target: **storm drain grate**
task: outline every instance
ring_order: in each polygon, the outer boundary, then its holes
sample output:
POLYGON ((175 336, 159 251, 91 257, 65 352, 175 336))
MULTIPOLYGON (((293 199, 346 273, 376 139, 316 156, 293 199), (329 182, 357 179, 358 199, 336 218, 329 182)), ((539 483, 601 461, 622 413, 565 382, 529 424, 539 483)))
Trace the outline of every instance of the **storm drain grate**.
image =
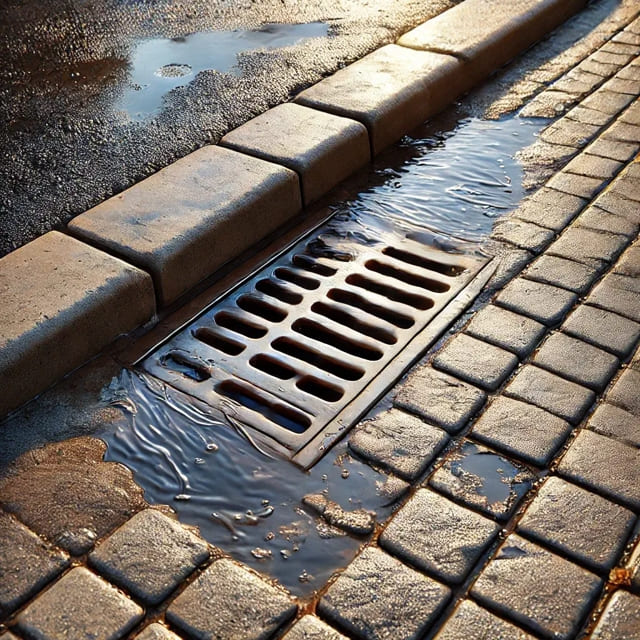
POLYGON ((224 412, 234 420, 271 438, 276 449, 302 466, 308 467, 376 400, 405 368, 461 313, 488 277, 476 277, 489 260, 484 257, 450 254, 394 234, 382 234, 374 240, 354 233, 344 239, 320 229, 227 295, 149 355, 141 363, 146 372, 224 412))

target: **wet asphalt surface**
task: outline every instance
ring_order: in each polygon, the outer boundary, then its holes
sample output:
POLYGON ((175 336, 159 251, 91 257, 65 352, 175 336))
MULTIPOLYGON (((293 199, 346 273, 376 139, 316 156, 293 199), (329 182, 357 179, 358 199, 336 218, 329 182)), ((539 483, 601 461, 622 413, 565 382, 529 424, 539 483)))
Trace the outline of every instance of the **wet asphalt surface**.
POLYGON ((0 257, 68 220, 203 145, 217 142, 226 132, 381 45, 392 41, 402 32, 455 4, 454 0, 192 0, 4 0, 0 10, 0 257), (290 28, 272 25, 307 25, 290 28))

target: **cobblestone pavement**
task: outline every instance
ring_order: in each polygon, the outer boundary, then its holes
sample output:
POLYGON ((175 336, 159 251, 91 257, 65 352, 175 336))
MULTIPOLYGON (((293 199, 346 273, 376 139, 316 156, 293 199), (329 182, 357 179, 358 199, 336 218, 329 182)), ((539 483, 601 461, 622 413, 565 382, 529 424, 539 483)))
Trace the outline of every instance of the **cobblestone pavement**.
MULTIPOLYGON (((11 498, 15 484, 32 480, 60 464, 58 444, 35 453, 31 480, 15 470, 0 480, 0 536, 5 543, 0 551, 0 639, 29 638, 269 638, 383 639, 555 638, 640 639, 640 293, 640 19, 636 19, 526 104, 525 115, 561 115, 523 157, 532 174, 549 180, 496 226, 490 246, 504 258, 480 309, 394 388, 392 407, 353 429, 348 442, 353 454, 411 483, 411 489, 388 522, 380 522, 356 559, 309 602, 299 603, 277 585, 229 559, 160 509, 147 508, 123 469, 113 464, 113 477, 93 501, 81 500, 72 476, 59 482, 47 519, 11 498), (83 527, 84 535, 67 536, 53 525, 65 517, 83 527)), ((92 484, 92 465, 102 464, 99 456, 79 463, 77 473, 92 484)))

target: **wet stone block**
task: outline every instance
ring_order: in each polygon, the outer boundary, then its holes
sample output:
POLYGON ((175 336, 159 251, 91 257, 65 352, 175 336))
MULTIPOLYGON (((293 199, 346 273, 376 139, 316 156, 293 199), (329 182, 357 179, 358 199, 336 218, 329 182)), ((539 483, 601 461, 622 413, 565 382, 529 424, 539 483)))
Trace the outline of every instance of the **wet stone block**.
POLYGON ((439 633, 435 636, 434 640, 468 640, 484 638, 502 640, 535 640, 534 638, 520 629, 480 607, 471 600, 464 600, 457 608, 453 614, 447 621, 439 633))
POLYGON ((617 590, 609 601, 596 627, 591 636, 592 640, 640 640, 640 598, 622 590, 617 590))
POLYGON ((73 569, 25 609, 17 618, 18 628, 29 637, 51 640, 62 638, 92 638, 96 640, 108 640, 124 636, 143 616, 143 610, 115 588, 83 567, 78 567, 73 569))
POLYGON ((409 562, 438 579, 450 583, 457 584, 463 581, 482 553, 494 539, 500 528, 496 523, 474 512, 457 505, 446 498, 428 489, 420 489, 395 516, 380 537, 380 545, 394 555, 409 562))
POLYGON ((581 295, 589 290, 599 275, 596 269, 574 261, 545 254, 539 257, 527 270, 523 277, 538 282, 563 288, 581 295))
MULTIPOLYGON (((569 111, 566 116, 569 119, 584 123, 603 127, 609 123, 613 119, 612 115, 604 113, 578 105, 569 111)), ((593 177, 602 177, 599 175, 593 175, 593 177)), ((594 66, 600 63, 593 62, 594 66)), ((585 173, 585 175, 592 175, 589 173, 585 173)))
POLYGON ((547 250, 548 255, 553 255, 580 262, 599 270, 604 270, 609 264, 613 263, 622 252, 628 243, 628 239, 624 237, 577 227, 569 227, 547 250))
MULTIPOLYGON (((579 148, 584 147, 600 130, 599 126, 578 122, 565 117, 547 127, 541 134, 540 138, 548 143, 574 147, 579 148)), ((562 91, 567 90, 563 87, 557 87, 562 91)), ((599 82, 602 80, 598 77, 595 81, 599 82)), ((571 90, 570 93, 575 93, 571 90)), ((568 190, 567 193, 572 193, 568 190)))
POLYGON ((97 548, 90 556, 90 562, 98 571, 145 603, 152 605, 160 604, 177 586, 184 579, 210 556, 207 543, 167 516, 150 508, 137 514, 101 544, 97 548))
POLYGON ((413 480, 423 473, 448 441, 446 432, 422 421, 419 417, 397 409, 392 409, 381 414, 373 420, 362 423, 352 433, 349 439, 349 447, 358 455, 389 470, 407 480, 413 480))
POLYGON ((170 622, 189 636, 200 638, 230 637, 256 640, 271 637, 276 630, 295 615, 297 607, 284 591, 262 580, 256 575, 226 559, 222 559, 215 562, 209 567, 174 600, 167 610, 167 617, 170 622))
POLYGON ((599 179, 605 181, 611 180, 623 167, 623 163, 610 159, 584 153, 576 157, 565 166, 564 171, 567 172, 599 179))
POLYGON ((585 153, 597 155, 602 157, 616 160, 625 163, 632 159, 637 152, 637 146, 630 143, 621 143, 599 138, 593 142, 585 149, 585 153))
POLYGON ((432 362, 433 366, 473 384, 488 390, 496 390, 519 364, 516 356, 504 350, 464 334, 458 334, 436 355, 432 362))
POLYGON ((142 632, 135 637, 135 640, 180 640, 180 638, 166 627, 158 623, 153 623, 145 628, 142 632))
POLYGON ((597 391, 602 391, 616 373, 620 364, 617 357, 587 343, 561 333, 555 333, 547 338, 533 360, 533 363, 567 379, 597 391))
POLYGON ((633 369, 629 369, 622 373, 622 374, 608 394, 606 400, 610 403, 615 405, 625 410, 640 419, 640 372, 633 369))
POLYGON ((46 543, 14 518, 0 511, 0 618, 10 613, 62 571, 69 562, 67 555, 58 549, 46 543))
POLYGON ((597 576, 558 556, 514 534, 508 537, 494 558, 483 571, 472 589, 472 596, 484 606, 544 637, 568 640, 577 632, 600 591, 602 583, 597 576))
POLYGON ((623 217, 636 224, 640 224, 640 210, 636 202, 622 196, 613 189, 609 189, 600 195, 594 203, 598 207, 615 215, 623 217))
POLYGON ((318 606, 321 615, 353 636, 367 640, 380 640, 393 637, 405 640, 416 640, 420 638, 445 605, 450 596, 449 588, 417 572, 375 547, 368 547, 346 569, 324 595, 318 606))
POLYGON ((574 219, 587 203, 585 199, 558 191, 544 186, 525 200, 510 216, 536 224, 559 232, 574 219))
POLYGON ((587 299, 587 303, 606 309, 619 314, 640 323, 640 291, 637 279, 615 274, 608 274, 594 289, 587 299))
POLYGON ((526 365, 516 376, 504 392, 507 396, 533 404, 548 411, 572 424, 578 424, 594 401, 596 396, 593 392, 579 385, 532 365, 526 365))
POLYGON ((631 352, 640 337, 640 324, 608 311, 585 305, 581 305, 571 314, 562 326, 562 331, 612 353, 621 358, 626 358, 631 352))
POLYGON ((531 319, 493 305, 489 305, 474 315, 469 325, 465 329, 466 333, 498 347, 512 352, 522 359, 531 353, 546 331, 545 326, 531 319))
POLYGON ((580 432, 561 461, 558 470, 559 474, 577 483, 636 510, 640 510, 640 450, 585 429, 580 432))
POLYGON ((394 400, 395 405, 420 416, 426 420, 442 427, 451 433, 455 433, 464 427, 468 420, 479 411, 486 399, 485 393, 479 389, 443 373, 439 372, 428 366, 424 366, 414 370, 402 385, 394 400))
POLYGON ((555 234, 550 230, 531 223, 519 220, 516 218, 506 218, 496 222, 492 231, 491 236, 493 239, 511 244, 521 249, 525 249, 535 254, 540 253, 553 239, 555 234))
MULTIPOLYGON (((616 115, 627 107, 634 99, 630 96, 625 94, 621 94, 608 90, 604 84, 600 89, 584 99, 581 103, 582 106, 609 114, 616 115)), ((612 59, 605 54, 596 53, 592 58, 598 62, 607 63, 620 64, 620 60, 615 59, 615 54, 608 54, 614 58, 612 59)))
POLYGON ((624 217, 611 214, 596 206, 589 208, 579 216, 575 223, 575 227, 589 229, 603 233, 609 233, 626 236, 630 240, 635 238, 640 227, 637 223, 624 217))
POLYGON ((295 623, 287 633, 283 636, 283 640, 347 640, 344 636, 318 618, 312 615, 306 615, 295 623))
POLYGON ((517 278, 508 285, 497 297, 496 304, 515 312, 528 316, 548 326, 558 325, 564 317, 575 304, 578 299, 574 293, 555 287, 521 278, 517 278))
POLYGON ((550 477, 541 488, 538 494, 525 513, 518 526, 520 533, 556 550, 561 555, 566 555, 594 571, 607 574, 622 552, 633 527, 635 516, 632 512, 597 495, 556 477, 550 477))
POLYGON ((614 405, 608 403, 604 403, 599 406, 591 417, 587 425, 587 428, 601 435, 618 440, 626 444, 640 448, 640 419, 627 411, 614 405))
POLYGON ((506 453, 541 467, 546 467, 571 432, 571 425, 564 420, 531 404, 526 403, 501 395, 487 409, 473 427, 472 436, 480 441, 506 453))
MULTIPOLYGON (((603 135, 604 139, 612 140, 618 142, 625 142, 638 145, 640 142, 640 127, 630 124, 618 121, 611 125, 603 135)), ((621 94, 617 94, 623 98, 627 98, 629 105, 635 98, 635 96, 621 94)))
POLYGON ((568 173, 561 171, 553 176, 546 184, 547 187, 555 189, 558 191, 590 200, 606 186, 606 183, 600 179, 568 173))
POLYGON ((445 462, 431 478, 429 484, 439 492, 503 522, 509 518, 522 498, 532 486, 535 476, 528 468, 499 455, 483 446, 465 440, 463 445, 448 456, 445 462))

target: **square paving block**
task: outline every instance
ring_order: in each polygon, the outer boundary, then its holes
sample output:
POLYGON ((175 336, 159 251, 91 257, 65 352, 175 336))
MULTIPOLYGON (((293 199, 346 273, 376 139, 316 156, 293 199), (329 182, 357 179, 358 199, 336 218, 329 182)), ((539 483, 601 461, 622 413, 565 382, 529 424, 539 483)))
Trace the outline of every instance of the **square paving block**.
POLYGON ((624 371, 607 395, 606 399, 608 403, 613 404, 625 410, 635 416, 640 420, 640 371, 630 368, 624 371))
POLYGON ((135 637, 135 640, 180 640, 180 638, 166 627, 158 623, 153 623, 145 628, 142 632, 135 637))
POLYGON ((536 406, 504 396, 498 396, 474 425, 471 435, 482 442, 508 454, 541 467, 546 467, 567 438, 572 428, 568 422, 536 406))
POLYGON ((191 637, 202 640, 214 638, 241 638, 245 640, 264 640, 273 636, 277 630, 296 614, 297 608, 286 592, 261 579, 255 574, 226 559, 220 559, 211 565, 172 602, 166 614, 170 623, 191 637))
POLYGON ((637 145, 629 143, 619 143, 603 138, 598 138, 585 149, 585 153, 597 155, 606 158, 617 160, 621 162, 627 162, 633 158, 637 152, 637 145))
POLYGON ((620 275, 640 278, 640 244, 637 243, 626 250, 614 267, 613 271, 620 275))
POLYGON ((558 470, 559 474, 575 482, 601 494, 634 510, 640 510, 640 450, 586 429, 580 432, 561 461, 558 470))
POLYGON ((479 389, 444 373, 439 372, 428 366, 423 366, 415 369, 410 373, 406 381, 402 383, 394 400, 395 405, 420 416, 426 420, 442 427, 450 433, 454 433, 462 429, 471 417, 477 413, 486 400, 486 394, 479 389))
POLYGON ((624 167, 623 163, 610 159, 584 153, 582 153, 566 165, 564 169, 566 172, 573 173, 603 180, 610 180, 624 167))
POLYGON ((613 594, 591 636, 591 640, 640 640, 640 598, 625 591, 619 590, 613 594))
POLYGON ((536 476, 524 465, 512 461, 483 446, 465 440, 461 447, 453 451, 448 455, 444 464, 431 476, 429 484, 440 493, 498 520, 506 520, 512 515, 520 500, 531 488, 536 476))
POLYGON ((633 527, 635 520, 634 513, 595 494, 556 477, 550 477, 542 487, 520 521, 518 527, 520 533, 556 550, 560 555, 565 555, 597 572, 607 574, 622 553, 633 527))
POLYGON ((598 269, 571 260, 544 254, 529 266, 523 277, 530 280, 563 288, 581 295, 587 293, 599 275, 598 269))
POLYGON ((600 434, 620 441, 626 444, 640 448, 640 419, 627 411, 614 405, 605 402, 600 404, 589 420, 587 428, 600 434))
POLYGON ((338 627, 346 630, 350 635, 367 640, 381 640, 391 638, 402 640, 419 640, 439 614, 450 597, 450 592, 447 587, 412 569, 375 547, 367 547, 347 568, 331 586, 322 598, 318 606, 320 614, 338 627))
POLYGON ((558 556, 514 534, 507 538, 492 561, 486 567, 472 588, 472 596, 483 605, 546 638, 565 640, 574 637, 600 593, 602 582, 597 576, 558 556))
POLYGON ((521 249, 525 249, 535 254, 539 254, 546 247, 551 243, 555 236, 553 231, 529 222, 513 217, 507 217, 497 221, 494 225, 491 235, 491 239, 511 244, 521 249))
POLYGON ((612 214, 597 206, 592 206, 583 212, 574 223, 577 228, 584 228, 593 230, 602 233, 608 233, 625 236, 630 240, 634 240, 640 228, 637 222, 618 215, 612 214))
POLYGON ((307 205, 326 193, 356 170, 368 163, 370 158, 370 147, 366 127, 358 122, 292 103, 285 103, 271 109, 224 136, 219 144, 287 167, 297 172, 301 180, 304 204, 307 205))
POLYGON ((620 363, 617 357, 588 343, 566 335, 562 333, 553 333, 543 344, 534 357, 533 363, 565 378, 599 392, 603 390, 618 370, 620 363))
POLYGON ((189 575, 210 556, 207 543, 167 516, 153 509, 147 509, 135 515, 106 540, 100 544, 90 557, 91 564, 113 582, 122 587, 146 604, 157 605, 163 600, 189 575))
POLYGON ((341 634, 314 615, 305 615, 291 627, 291 629, 283 636, 283 640, 348 640, 341 634))
POLYGON ((449 583, 458 584, 463 581, 479 557, 494 539, 500 528, 498 524, 472 511, 458 505, 444 497, 428 489, 420 489, 393 518, 380 538, 381 546, 398 557, 407 561, 438 579, 449 583))
POLYGON ((143 617, 143 610, 114 587, 83 567, 76 567, 69 572, 19 614, 17 621, 18 627, 22 633, 40 640, 59 640, 65 638, 90 638, 94 640, 113 640, 125 636, 143 617))
POLYGON ((606 309, 619 314, 640 323, 640 281, 636 278, 614 274, 607 274, 603 279, 593 290, 586 300, 589 304, 606 309))
POLYGON ((546 187, 542 187, 523 201, 519 208, 513 211, 510 216, 530 222, 557 231, 563 230, 579 213, 587 205, 587 200, 546 187))
POLYGON ((507 396, 533 404, 552 413, 574 425, 578 424, 595 400, 596 396, 592 391, 580 385, 573 383, 533 365, 526 365, 520 371, 504 392, 507 396))
POLYGON ((392 409, 382 413, 374 419, 364 422, 353 431, 349 438, 349 448, 360 456, 382 466, 407 480, 414 480, 423 472, 449 440, 446 432, 423 421, 419 417, 397 409, 392 409))
POLYGON ((517 366, 519 362, 517 357, 509 352, 465 334, 458 334, 436 355, 432 362, 434 367, 487 390, 494 391, 500 386, 517 366))
MULTIPOLYGON (((561 192, 576 196, 590 200, 606 186, 606 182, 598 178, 594 178, 586 176, 581 176, 566 172, 561 171, 553 176, 546 184, 547 187, 555 189, 561 192)), ((582 144, 585 146, 589 139, 584 139, 582 144)))
POLYGON ((609 264, 613 263, 628 244, 628 239, 623 236, 615 235, 572 226, 567 229, 547 250, 548 254, 580 262, 601 271, 605 269, 609 264))

